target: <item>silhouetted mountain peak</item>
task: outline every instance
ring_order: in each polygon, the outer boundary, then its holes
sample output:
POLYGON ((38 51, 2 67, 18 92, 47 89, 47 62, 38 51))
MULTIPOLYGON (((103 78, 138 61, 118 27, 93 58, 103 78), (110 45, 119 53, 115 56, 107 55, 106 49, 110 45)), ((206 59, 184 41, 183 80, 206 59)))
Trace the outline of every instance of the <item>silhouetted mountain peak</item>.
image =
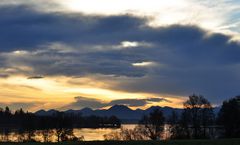
POLYGON ((139 109, 134 110, 137 111, 144 111, 144 110, 137 108, 139 109))
MULTIPOLYGON (((69 110, 64 112, 68 114, 72 113, 76 114, 80 114, 83 116, 89 116, 94 115, 104 117, 102 116, 106 116, 108 117, 113 115, 117 117, 126 123, 126 122, 135 123, 139 121, 139 119, 141 119, 143 115, 146 115, 153 111, 153 110, 158 109, 162 110, 165 117, 168 118, 172 113, 172 111, 174 111, 178 114, 180 115, 182 113, 183 109, 177 108, 168 107, 168 106, 163 107, 157 106, 152 106, 150 107, 145 110, 139 109, 133 110, 128 107, 124 105, 115 105, 107 109, 102 109, 94 110, 90 108, 84 108, 80 110, 69 110)), ((53 115, 59 111, 53 110, 46 111, 44 110, 40 110, 34 113, 40 116, 49 116, 53 115)), ((219 107, 215 107, 217 108, 214 108, 214 112, 216 113, 218 112, 220 108, 219 107)))
POLYGON ((43 109, 36 111, 35 114, 40 114, 45 113, 47 112, 43 109))
POLYGON ((65 112, 65 113, 72 114, 78 114, 80 110, 76 110, 70 109, 66 111, 65 112))
POLYGON ((147 109, 145 110, 149 111, 147 110, 152 111, 156 109, 162 109, 162 107, 158 106, 152 106, 147 109))
POLYGON ((52 109, 47 111, 42 109, 43 110, 40 110, 34 113, 40 116, 48 116, 53 115, 58 112, 59 112, 59 111, 52 109))
POLYGON ((46 112, 53 113, 60 112, 54 109, 51 109, 46 112))
POLYGON ((84 107, 86 108, 81 109, 81 111, 94 111, 90 108, 88 107, 84 107))
POLYGON ((131 109, 124 105, 116 105, 112 106, 112 107, 107 110, 109 111, 133 111, 131 109))

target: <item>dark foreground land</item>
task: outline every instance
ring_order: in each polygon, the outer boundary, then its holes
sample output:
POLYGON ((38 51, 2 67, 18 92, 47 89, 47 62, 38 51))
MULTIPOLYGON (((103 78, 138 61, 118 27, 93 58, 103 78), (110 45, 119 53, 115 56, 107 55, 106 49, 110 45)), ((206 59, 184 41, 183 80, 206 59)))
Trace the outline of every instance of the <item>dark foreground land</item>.
POLYGON ((218 140, 182 140, 164 141, 99 141, 81 142, 73 142, 55 143, 0 143, 0 145, 240 145, 240 139, 220 139, 218 140))

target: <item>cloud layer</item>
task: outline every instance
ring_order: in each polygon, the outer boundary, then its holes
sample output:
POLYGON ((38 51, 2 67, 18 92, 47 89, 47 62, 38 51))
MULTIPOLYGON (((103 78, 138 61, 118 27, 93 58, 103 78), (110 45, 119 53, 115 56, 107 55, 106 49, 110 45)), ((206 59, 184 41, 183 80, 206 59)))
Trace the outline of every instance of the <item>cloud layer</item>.
MULTIPOLYGON (((32 79, 55 76, 80 77, 86 77, 90 75, 101 75, 106 76, 102 81, 111 82, 107 89, 135 92, 176 95, 182 96, 194 93, 200 93, 207 96, 213 102, 218 103, 230 96, 239 94, 240 76, 239 74, 240 70, 240 47, 238 42, 230 41, 231 37, 221 34, 215 33, 211 33, 194 25, 173 25, 162 27, 151 27, 147 25, 149 19, 128 15, 106 16, 88 15, 76 13, 51 13, 41 12, 24 5, 5 5, 0 7, 0 21, 1 25, 0 29, 1 33, 0 40, 0 77, 6 77, 14 75, 22 75, 32 79)), ((78 105, 79 102, 89 106, 104 107, 105 103, 101 104, 98 100, 93 100, 81 97, 76 99, 77 103, 72 105, 78 105)), ((151 100, 116 100, 107 104, 124 103, 129 102, 128 106, 142 106, 151 100)))
POLYGON ((79 109, 83 108, 88 107, 95 109, 101 108, 108 107, 116 105, 125 105, 129 107, 143 107, 147 105, 151 105, 153 103, 160 102, 164 102, 164 101, 168 102, 172 102, 168 100, 163 98, 156 98, 138 99, 119 99, 108 102, 104 102, 98 99, 94 99, 86 97, 84 97, 78 96, 80 97, 75 97, 75 102, 72 103, 68 105, 63 107, 63 109, 79 109))

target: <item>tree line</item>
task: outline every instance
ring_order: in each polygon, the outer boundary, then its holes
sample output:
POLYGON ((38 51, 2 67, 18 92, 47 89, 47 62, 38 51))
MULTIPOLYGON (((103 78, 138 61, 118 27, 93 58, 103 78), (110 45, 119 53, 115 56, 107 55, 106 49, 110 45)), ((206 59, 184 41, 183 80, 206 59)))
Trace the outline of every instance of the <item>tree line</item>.
POLYGON ((210 102, 203 96, 194 94, 189 96, 187 101, 183 102, 183 110, 181 114, 176 113, 178 112, 173 111, 169 118, 165 118, 161 110, 157 109, 147 115, 143 116, 138 125, 133 129, 126 129, 122 128, 120 132, 115 132, 108 134, 104 136, 106 140, 159 140, 163 138, 164 132, 169 132, 169 137, 166 139, 199 139, 222 138, 236 138, 240 137, 240 96, 237 96, 228 100, 224 101, 218 114, 214 114, 214 108, 210 102))
POLYGON ((73 128, 96 128, 117 127, 121 127, 121 122, 117 117, 113 116, 109 117, 89 116, 83 116, 80 114, 69 114, 62 112, 57 112, 50 116, 38 116, 33 113, 25 112, 21 109, 17 110, 13 112, 7 107, 4 109, 0 108, 0 135, 1 133, 0 141, 9 141, 9 135, 13 132, 17 133, 17 142, 30 141, 36 141, 34 136, 42 136, 44 142, 49 142, 51 137, 52 138, 55 136, 57 142, 63 141, 76 140, 82 140, 84 137, 78 138, 73 134, 73 128))

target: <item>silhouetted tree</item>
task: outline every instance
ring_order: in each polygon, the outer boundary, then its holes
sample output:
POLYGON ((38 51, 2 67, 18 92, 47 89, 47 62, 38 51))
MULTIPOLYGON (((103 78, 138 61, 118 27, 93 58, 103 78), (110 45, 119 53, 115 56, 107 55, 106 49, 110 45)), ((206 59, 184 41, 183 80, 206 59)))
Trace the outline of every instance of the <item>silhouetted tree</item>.
POLYGON ((54 133, 55 132, 51 129, 47 129, 40 131, 40 132, 43 138, 44 142, 50 142, 52 137, 53 137, 54 133))
POLYGON ((183 103, 184 109, 184 111, 182 115, 182 124, 183 126, 188 128, 189 126, 193 131, 193 138, 205 138, 207 137, 206 132, 206 127, 207 127, 213 124, 214 120, 214 117, 213 108, 211 104, 207 99, 200 95, 199 96, 195 95, 191 95, 187 101, 183 103))
POLYGON ((124 141, 139 140, 145 140, 150 139, 144 135, 142 130, 143 128, 138 126, 133 129, 129 129, 123 128, 122 127, 120 131, 114 131, 108 134, 105 134, 104 137, 105 140, 115 140, 119 141, 120 140, 124 141))
POLYGON ((170 138, 175 139, 179 139, 183 137, 181 137, 182 133, 182 129, 180 125, 180 122, 178 114, 174 111, 173 110, 169 118, 168 122, 170 126, 169 125, 170 138))
POLYGON ((174 111, 173 111, 169 118, 169 121, 168 122, 170 126, 169 125, 170 138, 173 139, 185 139, 190 138, 190 131, 188 123, 188 119, 186 113, 187 112, 182 112, 181 116, 180 116, 174 111))
POLYGON ((10 116, 11 115, 11 111, 8 106, 5 108, 5 115, 10 116))
POLYGON ((223 102, 222 107, 220 110, 218 117, 218 122, 219 124, 224 126, 225 133, 225 137, 231 138, 236 137, 240 137, 240 96, 236 96, 236 97, 229 100, 223 102))
POLYGON ((7 142, 9 141, 10 130, 7 128, 4 129, 4 135, 5 137, 4 141, 7 142))
POLYGON ((161 110, 157 109, 154 110, 148 115, 143 116, 143 117, 139 123, 140 127, 141 127, 141 131, 143 135, 151 139, 152 140, 156 140, 160 139, 162 133, 164 129, 164 123, 165 119, 161 110))
POLYGON ((20 127, 21 128, 18 128, 16 132, 17 136, 17 142, 23 142, 27 139, 25 139, 25 134, 24 129, 20 127))
POLYGON ((62 142, 67 141, 72 141, 77 139, 73 132, 73 129, 69 128, 71 129, 67 128, 64 128, 62 133, 61 134, 60 138, 61 136, 61 140, 62 142))
POLYGON ((168 120, 169 124, 174 125, 174 124, 178 124, 179 122, 179 117, 177 113, 175 113, 177 112, 173 110, 168 120))

